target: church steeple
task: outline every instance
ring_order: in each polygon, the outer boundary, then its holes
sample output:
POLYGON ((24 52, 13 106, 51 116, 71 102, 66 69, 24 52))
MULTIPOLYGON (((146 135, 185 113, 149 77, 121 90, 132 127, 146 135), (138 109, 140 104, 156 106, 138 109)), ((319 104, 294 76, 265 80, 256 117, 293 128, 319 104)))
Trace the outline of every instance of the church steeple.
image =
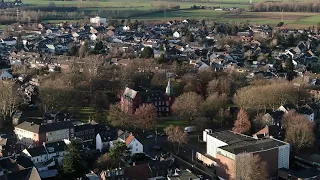
POLYGON ((166 94, 170 96, 173 96, 173 89, 171 81, 171 79, 169 79, 168 82, 166 89, 166 94))

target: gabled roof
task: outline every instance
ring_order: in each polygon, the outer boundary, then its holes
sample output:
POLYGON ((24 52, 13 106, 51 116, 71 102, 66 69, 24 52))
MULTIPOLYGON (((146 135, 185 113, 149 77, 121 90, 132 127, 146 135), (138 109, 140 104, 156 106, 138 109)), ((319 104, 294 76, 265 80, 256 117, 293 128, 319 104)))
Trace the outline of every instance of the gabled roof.
POLYGON ((39 147, 35 147, 26 149, 27 151, 31 156, 32 157, 34 157, 42 155, 47 154, 47 152, 44 146, 37 146, 39 147))
POLYGON ((49 153, 62 152, 66 150, 67 146, 65 142, 63 141, 57 141, 55 142, 45 143, 45 146, 48 152, 49 153))
POLYGON ((140 180, 144 180, 150 178, 151 178, 151 171, 148 165, 149 164, 142 164, 138 165, 126 168, 125 171, 125 176, 131 178, 131 179, 140 180))
POLYGON ((36 168, 35 167, 31 167, 33 168, 30 168, 15 172, 7 174, 0 176, 0 180, 41 180, 40 176, 36 168))
POLYGON ((310 115, 313 114, 313 111, 307 107, 300 107, 298 111, 300 114, 310 115))
POLYGON ((297 110, 297 107, 293 104, 284 104, 286 105, 282 105, 287 111, 292 110, 297 110))
POLYGON ((127 87, 126 86, 125 92, 124 90, 123 96, 128 98, 133 99, 135 98, 138 92, 134 90, 127 87))
POLYGON ((135 138, 132 134, 125 140, 126 145, 129 145, 135 138))

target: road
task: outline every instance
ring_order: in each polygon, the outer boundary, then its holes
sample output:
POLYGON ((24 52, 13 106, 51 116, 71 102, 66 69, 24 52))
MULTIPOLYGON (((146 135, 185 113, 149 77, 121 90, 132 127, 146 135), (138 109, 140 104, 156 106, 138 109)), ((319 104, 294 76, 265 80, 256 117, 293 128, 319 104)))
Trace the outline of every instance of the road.
MULTIPOLYGON (((167 152, 169 152, 175 156, 179 163, 180 164, 184 164, 182 165, 187 166, 188 169, 192 169, 193 172, 204 175, 204 177, 210 179, 214 179, 214 170, 213 168, 209 168, 200 163, 196 160, 196 152, 202 152, 202 154, 205 150, 206 149, 202 149, 190 143, 185 144, 184 146, 179 148, 179 153, 176 153, 177 148, 175 149, 172 143, 168 142, 166 136, 161 136, 155 137, 147 139, 145 138, 141 139, 142 143, 143 144, 145 153, 151 156, 152 157, 154 157, 161 154, 161 151, 155 151, 152 147, 156 146, 156 145, 160 147, 167 152)), ((188 138, 193 137, 198 135, 192 135, 188 138)))

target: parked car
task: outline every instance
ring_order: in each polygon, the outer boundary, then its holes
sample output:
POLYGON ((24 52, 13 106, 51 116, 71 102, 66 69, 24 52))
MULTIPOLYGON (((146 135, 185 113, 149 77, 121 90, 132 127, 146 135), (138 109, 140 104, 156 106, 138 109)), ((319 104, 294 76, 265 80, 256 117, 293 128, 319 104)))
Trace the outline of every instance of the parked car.
POLYGON ((147 135, 146 138, 148 139, 153 138, 153 135, 147 135))
POLYGON ((163 132, 158 132, 157 135, 160 136, 165 136, 167 135, 163 132))
POLYGON ((162 150, 161 149, 161 147, 157 146, 153 146, 152 148, 156 151, 162 150))
POLYGON ((184 131, 188 133, 191 133, 196 131, 197 130, 195 126, 187 126, 189 127, 185 127, 184 131))

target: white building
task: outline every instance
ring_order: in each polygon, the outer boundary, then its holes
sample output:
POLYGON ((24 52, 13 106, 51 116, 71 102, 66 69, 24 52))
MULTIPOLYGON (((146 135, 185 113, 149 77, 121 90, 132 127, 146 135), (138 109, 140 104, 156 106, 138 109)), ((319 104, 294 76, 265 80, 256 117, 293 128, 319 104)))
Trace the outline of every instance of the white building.
POLYGON ((54 166, 56 161, 60 165, 62 164, 63 158, 66 153, 67 144, 63 141, 55 141, 57 142, 45 143, 41 146, 24 149, 22 152, 23 155, 30 158, 40 172, 41 171, 48 170, 48 167, 54 166))
POLYGON ((91 18, 90 19, 90 23, 100 25, 101 24, 106 25, 106 18, 102 18, 98 16, 95 17, 91 18))
POLYGON ((278 169, 283 168, 289 169, 290 144, 272 138, 254 139, 253 137, 240 134, 229 131, 213 132, 207 128, 203 133, 203 139, 207 144, 207 150, 205 155, 208 157, 213 157, 212 160, 216 162, 217 174, 220 177, 225 178, 232 179, 236 177, 236 173, 235 168, 237 159, 241 156, 245 155, 250 156, 255 155, 259 155, 262 160, 266 162, 267 166, 272 167, 268 171, 268 175, 271 177, 277 177, 278 173, 278 169))
POLYGON ((181 33, 180 33, 177 31, 173 33, 173 37, 176 38, 181 38, 181 33))

